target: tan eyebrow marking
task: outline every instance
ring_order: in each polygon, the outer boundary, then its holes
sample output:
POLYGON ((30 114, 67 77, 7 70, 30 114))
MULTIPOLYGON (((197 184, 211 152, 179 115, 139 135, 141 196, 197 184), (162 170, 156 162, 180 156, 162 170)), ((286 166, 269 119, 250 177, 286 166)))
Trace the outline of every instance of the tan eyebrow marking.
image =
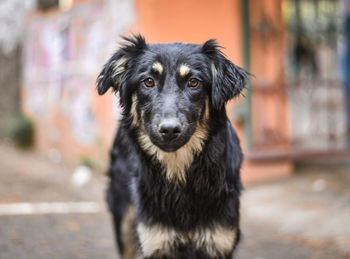
POLYGON ((159 72, 159 74, 162 74, 163 70, 163 66, 160 62, 156 62, 152 65, 152 69, 155 71, 159 72))
POLYGON ((186 76, 190 71, 190 69, 187 64, 182 64, 179 69, 179 72, 182 77, 186 76))

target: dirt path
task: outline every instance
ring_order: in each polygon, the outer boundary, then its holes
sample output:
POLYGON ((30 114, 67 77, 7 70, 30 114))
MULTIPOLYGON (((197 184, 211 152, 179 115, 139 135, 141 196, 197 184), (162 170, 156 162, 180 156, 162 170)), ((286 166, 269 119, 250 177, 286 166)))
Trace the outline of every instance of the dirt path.
MULTIPOLYGON (((83 187, 74 187, 71 183, 71 178, 75 165, 64 163, 54 164, 44 156, 29 152, 18 151, 8 145, 0 144, 0 205, 27 202, 33 204, 40 202, 93 202, 99 206, 97 211, 85 213, 71 213, 59 214, 55 213, 24 215, 0 215, 0 259, 53 258, 118 258, 115 251, 110 219, 105 206, 103 197, 106 180, 103 175, 93 175, 92 179, 83 187)), ((313 167, 308 168, 289 179, 246 187, 242 199, 242 229, 244 237, 238 250, 236 259, 307 259, 350 258, 350 169, 346 166, 337 166, 330 169, 313 167)))

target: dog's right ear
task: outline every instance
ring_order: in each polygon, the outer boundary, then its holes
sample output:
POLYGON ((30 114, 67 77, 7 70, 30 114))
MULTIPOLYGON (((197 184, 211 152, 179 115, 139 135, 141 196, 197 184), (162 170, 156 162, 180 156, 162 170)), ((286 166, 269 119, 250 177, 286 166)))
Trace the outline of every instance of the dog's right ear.
POLYGON ((202 50, 211 60, 212 82, 211 97, 211 101, 213 105, 216 109, 222 109, 227 101, 238 95, 244 88, 248 77, 248 73, 243 69, 239 67, 226 58, 220 48, 222 47, 218 45, 216 40, 211 39, 213 40, 209 40, 202 45, 202 50))
POLYGON ((120 86, 123 80, 123 77, 127 68, 128 59, 140 54, 146 47, 147 45, 143 36, 139 35, 135 35, 128 37, 123 37, 125 43, 121 47, 107 62, 104 66, 97 79, 97 89, 99 94, 103 95, 111 86, 116 92, 120 90, 120 86))

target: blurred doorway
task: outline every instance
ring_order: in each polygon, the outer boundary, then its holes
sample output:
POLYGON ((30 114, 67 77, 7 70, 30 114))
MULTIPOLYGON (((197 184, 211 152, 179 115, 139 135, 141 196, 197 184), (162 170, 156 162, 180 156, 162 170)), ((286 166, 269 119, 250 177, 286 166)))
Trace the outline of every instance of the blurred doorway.
POLYGON ((291 143, 294 150, 342 150, 346 148, 345 133, 345 114, 343 100, 343 92, 340 78, 338 49, 340 40, 342 36, 342 24, 339 1, 333 0, 290 0, 285 2, 283 9, 288 34, 287 41, 288 50, 286 62, 287 82, 287 93, 290 110, 291 126, 291 143))

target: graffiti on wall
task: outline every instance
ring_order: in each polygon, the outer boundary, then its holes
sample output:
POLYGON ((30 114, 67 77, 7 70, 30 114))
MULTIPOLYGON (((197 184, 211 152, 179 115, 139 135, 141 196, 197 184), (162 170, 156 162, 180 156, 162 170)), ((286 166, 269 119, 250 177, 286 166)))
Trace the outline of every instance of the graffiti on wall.
POLYGON ((71 131, 71 135, 81 144, 89 145, 93 143, 97 136, 96 116, 92 108, 92 89, 96 76, 103 63, 113 50, 120 36, 130 25, 133 20, 133 1, 123 0, 113 1, 109 0, 104 2, 80 4, 69 11, 48 17, 41 14, 36 15, 31 19, 27 29, 25 45, 24 79, 25 97, 24 104, 26 111, 30 112, 39 120, 48 120, 50 113, 57 113, 63 118, 69 118, 71 131))

